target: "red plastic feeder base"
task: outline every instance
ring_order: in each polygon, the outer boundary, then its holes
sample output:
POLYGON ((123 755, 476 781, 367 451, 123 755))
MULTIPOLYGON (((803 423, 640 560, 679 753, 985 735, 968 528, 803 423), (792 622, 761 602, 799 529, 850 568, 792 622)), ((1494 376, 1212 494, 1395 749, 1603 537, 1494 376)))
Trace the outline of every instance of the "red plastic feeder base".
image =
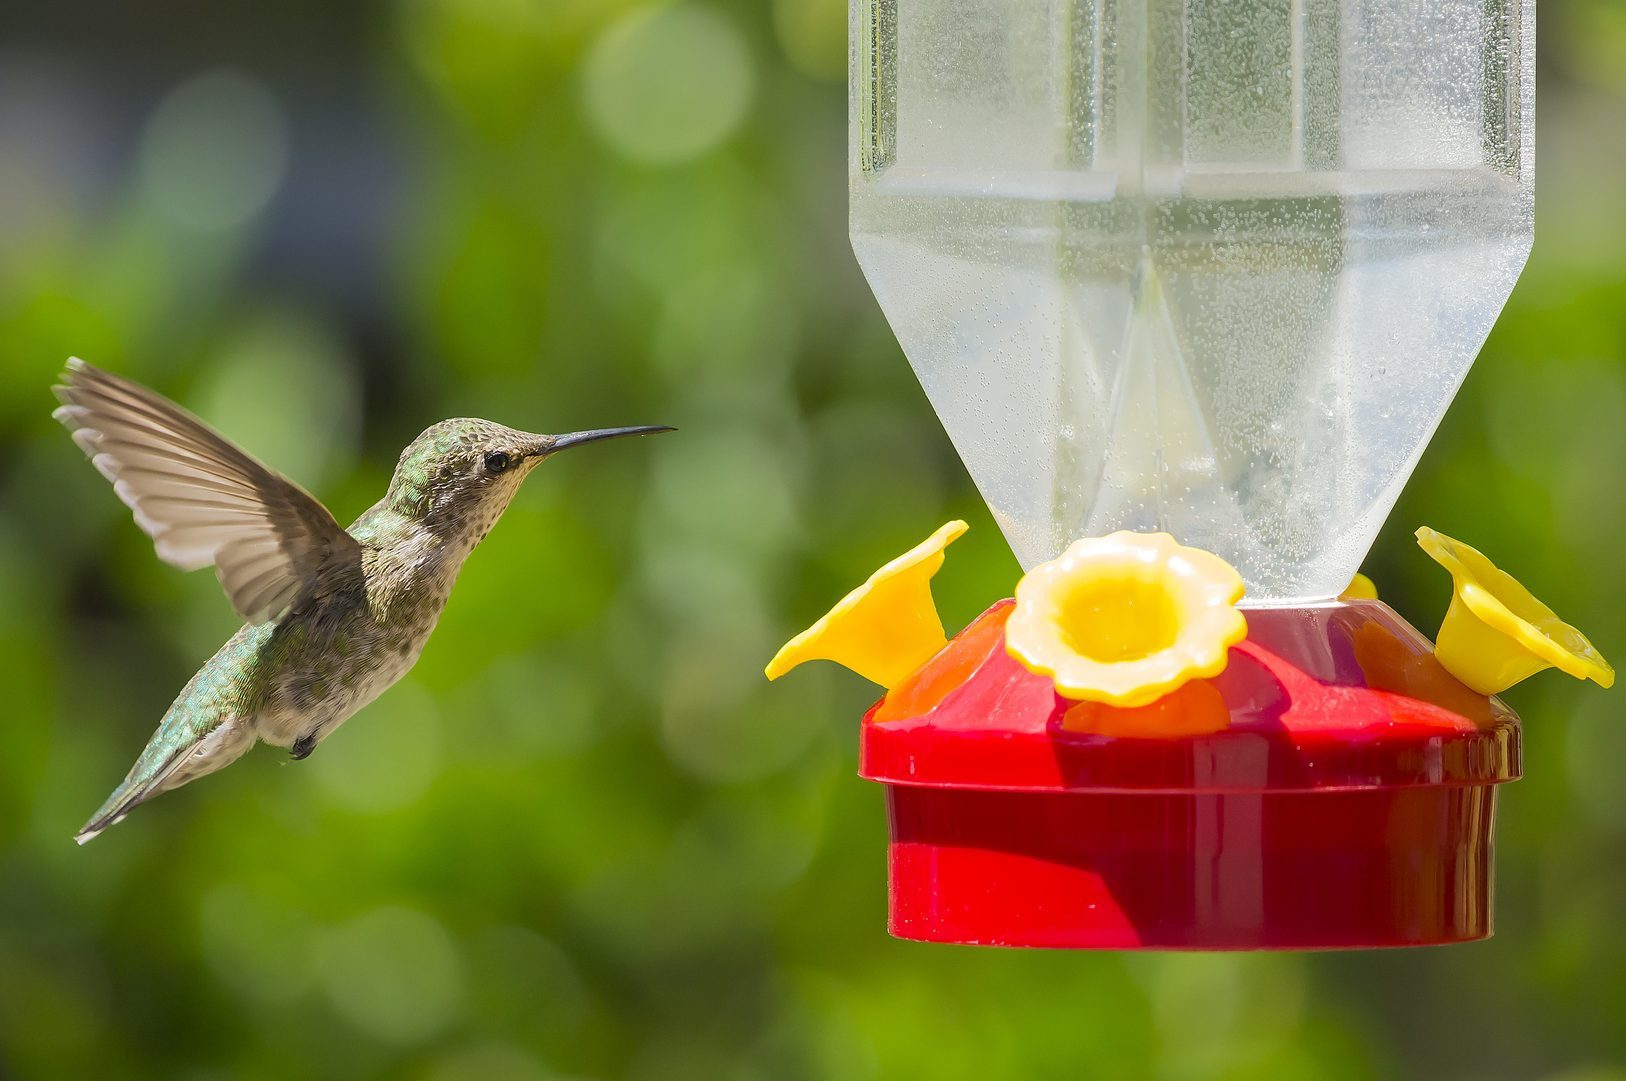
POLYGON ((1412 946, 1474 940, 1491 934, 1494 786, 1519 776, 1519 721, 1500 701, 1475 695, 1439 668, 1426 640, 1385 605, 1367 601, 1305 609, 1251 611, 1249 638, 1233 650, 1227 671, 1142 710, 1119 710, 1057 698, 1048 680, 1029 673, 1005 654, 1001 627, 1010 602, 995 606, 865 718, 860 773, 888 785, 890 932, 905 939, 986 945, 1124 949, 1313 949, 1412 946))

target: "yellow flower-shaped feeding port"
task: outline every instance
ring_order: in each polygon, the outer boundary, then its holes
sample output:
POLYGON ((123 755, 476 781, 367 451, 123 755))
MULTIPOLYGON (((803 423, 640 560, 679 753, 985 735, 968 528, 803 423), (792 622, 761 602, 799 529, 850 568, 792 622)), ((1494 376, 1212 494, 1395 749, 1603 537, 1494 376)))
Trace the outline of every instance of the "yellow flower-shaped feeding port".
POLYGON ((764 671, 771 681, 807 660, 819 659, 832 660, 889 689, 908 677, 946 645, 946 637, 931 594, 930 581, 944 562, 944 549, 970 527, 958 519, 945 524, 919 545, 880 568, 818 621, 782 647, 764 671))
POLYGON ((1246 637, 1246 621, 1236 606, 1245 589, 1240 575, 1224 560, 1203 550, 1182 546, 1167 534, 1120 533, 1075 542, 1058 559, 1034 568, 1017 584, 1015 609, 1005 628, 1009 654, 1034 673, 1051 677, 1058 693, 1067 698, 1132 708, 1149 705, 1193 679, 1214 677, 1226 667, 1230 647, 1246 637))
POLYGON ((1357 572, 1338 598, 1343 601, 1358 600, 1378 600, 1379 596, 1374 583, 1369 577, 1361 573, 1357 572))
POLYGON ((1578 679, 1590 679, 1608 689, 1614 682, 1614 670, 1581 632, 1566 623, 1518 582, 1473 547, 1424 526, 1415 532, 1421 548, 1453 575, 1454 595, 1437 637, 1435 656, 1449 672, 1475 692, 1494 695, 1539 671, 1552 666, 1578 679))

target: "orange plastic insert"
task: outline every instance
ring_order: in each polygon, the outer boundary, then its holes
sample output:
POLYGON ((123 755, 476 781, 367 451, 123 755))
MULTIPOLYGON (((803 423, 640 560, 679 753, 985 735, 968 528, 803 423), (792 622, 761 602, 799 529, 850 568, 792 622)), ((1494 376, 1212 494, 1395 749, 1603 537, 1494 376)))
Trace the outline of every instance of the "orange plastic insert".
POLYGON ((879 722, 905 717, 923 716, 938 706, 948 694, 965 684, 994 650, 1003 647, 1005 624, 1014 608, 1013 602, 1006 600, 985 612, 914 673, 889 691, 883 702, 870 719, 879 722))

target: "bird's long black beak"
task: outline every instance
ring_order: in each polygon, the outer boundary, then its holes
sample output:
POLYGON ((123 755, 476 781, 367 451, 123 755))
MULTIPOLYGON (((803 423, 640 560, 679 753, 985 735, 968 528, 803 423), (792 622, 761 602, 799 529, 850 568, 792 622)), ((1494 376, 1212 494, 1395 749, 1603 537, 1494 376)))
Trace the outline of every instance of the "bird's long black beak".
POLYGON ((545 457, 564 449, 602 440, 620 437, 651 434, 674 431, 675 428, 668 426, 634 426, 626 427, 589 430, 552 436, 538 443, 533 455, 539 457, 545 457))

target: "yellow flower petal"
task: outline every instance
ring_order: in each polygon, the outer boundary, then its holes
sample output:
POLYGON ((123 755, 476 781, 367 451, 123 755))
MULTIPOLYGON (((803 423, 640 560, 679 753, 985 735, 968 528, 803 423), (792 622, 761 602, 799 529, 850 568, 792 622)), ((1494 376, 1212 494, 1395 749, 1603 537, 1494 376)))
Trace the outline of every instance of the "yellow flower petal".
POLYGON ((1016 587, 1016 607, 1006 627, 1007 651, 1030 671, 1052 677, 1058 693, 1068 698, 1130 708, 1149 705, 1192 679, 1214 677, 1226 667, 1230 647, 1246 636, 1246 620, 1235 606, 1245 590, 1241 577, 1227 562, 1208 552, 1179 545, 1169 534, 1120 533, 1077 541, 1055 560, 1032 569, 1016 587))
POLYGON ((782 647, 764 671, 770 681, 809 659, 834 660, 872 681, 889 688, 902 681, 943 648, 947 641, 931 594, 930 581, 944 562, 944 548, 970 528, 959 519, 945 524, 922 543, 883 566, 810 627, 782 647))
POLYGON ((1511 576, 1501 570, 1478 550, 1426 526, 1415 532, 1421 548, 1453 575, 1454 595, 1438 636, 1434 654, 1444 667, 1468 687, 1482 694, 1495 694, 1541 670, 1552 666, 1578 679, 1590 679, 1608 689, 1614 682, 1614 670, 1580 631, 1566 623, 1511 576))

